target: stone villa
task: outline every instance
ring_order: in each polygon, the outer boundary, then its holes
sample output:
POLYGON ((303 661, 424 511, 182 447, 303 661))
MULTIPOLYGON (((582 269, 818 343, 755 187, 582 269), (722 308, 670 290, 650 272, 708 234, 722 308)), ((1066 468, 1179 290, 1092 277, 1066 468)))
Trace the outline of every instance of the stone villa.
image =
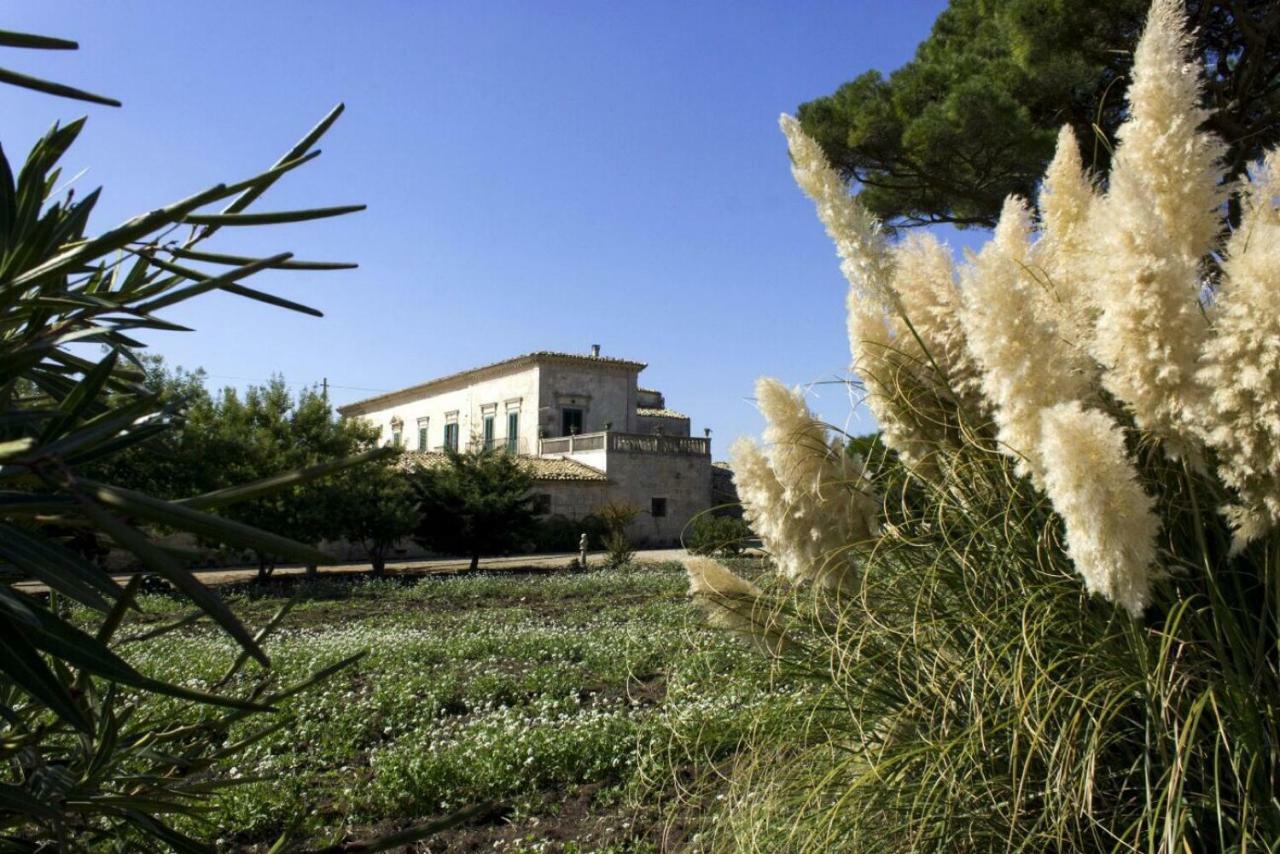
POLYGON ((629 533, 638 544, 676 544, 688 520, 712 506, 713 476, 708 429, 701 438, 690 435, 690 417, 667 409, 661 392, 637 384, 645 363, 602 356, 597 344, 589 355, 536 351, 339 407, 342 416, 364 418, 378 427, 385 443, 399 445, 414 453, 428 454, 479 446, 519 455, 534 478, 535 505, 542 514, 581 519, 609 501, 630 503, 642 511, 629 533))

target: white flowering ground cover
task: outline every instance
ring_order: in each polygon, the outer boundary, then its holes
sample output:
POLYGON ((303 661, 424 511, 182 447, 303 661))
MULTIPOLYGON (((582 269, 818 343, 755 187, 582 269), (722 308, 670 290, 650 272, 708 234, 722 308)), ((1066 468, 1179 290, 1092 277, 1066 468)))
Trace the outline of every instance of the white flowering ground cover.
MULTIPOLYGON (((731 639, 704 627, 685 597, 686 577, 677 563, 612 572, 457 576, 406 580, 320 580, 286 586, 223 591, 251 628, 265 623, 288 597, 298 601, 266 649, 284 681, 299 680, 323 665, 366 650, 360 663, 285 704, 286 726, 242 753, 225 773, 247 780, 216 803, 210 831, 227 848, 264 849, 286 828, 317 846, 392 830, 493 798, 503 806, 481 825, 452 830, 422 850, 477 846, 492 850, 653 850, 696 831, 696 820, 681 816, 673 794, 733 753, 762 706, 794 699, 794 692, 771 687, 760 658, 731 639)), ((153 675, 194 687, 209 688, 236 655, 234 642, 211 627, 197 626, 130 647, 130 660, 153 675)), ((142 620, 169 621, 184 606, 161 595, 144 597, 142 620)))

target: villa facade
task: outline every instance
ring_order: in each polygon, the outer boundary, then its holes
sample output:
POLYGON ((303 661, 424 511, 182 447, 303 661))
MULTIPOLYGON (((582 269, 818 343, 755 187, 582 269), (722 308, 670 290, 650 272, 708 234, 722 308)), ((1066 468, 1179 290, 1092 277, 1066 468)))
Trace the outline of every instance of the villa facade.
POLYGON ((629 533, 637 544, 676 544, 690 519, 712 506, 713 481, 709 432, 693 437, 689 416, 667 409, 663 393, 638 385, 645 363, 601 356, 597 345, 589 355, 547 351, 525 354, 339 407, 341 415, 362 418, 380 428, 382 440, 415 454, 436 455, 447 449, 486 447, 520 456, 534 479, 535 505, 540 513, 576 519, 593 513, 605 502, 629 503, 642 511, 629 533))

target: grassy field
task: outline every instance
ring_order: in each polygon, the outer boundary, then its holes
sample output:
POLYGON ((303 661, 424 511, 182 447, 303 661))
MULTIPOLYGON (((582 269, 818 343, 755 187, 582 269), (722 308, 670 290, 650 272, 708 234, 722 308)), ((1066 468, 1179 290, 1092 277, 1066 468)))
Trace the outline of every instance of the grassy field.
MULTIPOLYGON (((786 703, 793 689, 769 684, 767 670, 753 652, 705 627, 684 596, 686 577, 678 564, 584 573, 527 573, 378 580, 357 577, 225 590, 233 607, 252 628, 265 623, 288 597, 297 605, 266 646, 284 680, 297 679, 327 663, 367 649, 367 658, 287 705, 288 725, 240 756, 228 774, 270 781, 245 783, 221 798, 211 819, 222 846, 264 848, 290 824, 308 844, 321 845, 388 831, 494 798, 501 806, 470 826, 447 831, 422 850, 642 851, 684 846, 706 827, 703 798, 715 798, 715 767, 730 758, 761 706, 786 703)), ((199 688, 217 678, 237 652, 231 640, 211 628, 197 626, 143 645, 131 656, 145 671, 199 688)), ((144 596, 145 620, 168 620, 183 607, 176 599, 144 596)))

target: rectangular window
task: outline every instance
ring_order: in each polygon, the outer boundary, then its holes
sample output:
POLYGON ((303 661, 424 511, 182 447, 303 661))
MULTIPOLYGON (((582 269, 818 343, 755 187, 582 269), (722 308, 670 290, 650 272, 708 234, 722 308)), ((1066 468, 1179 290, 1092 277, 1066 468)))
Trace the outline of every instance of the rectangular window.
POLYGON ((651 498, 651 516, 657 518, 666 517, 667 513, 667 498, 651 498))
POLYGON ((495 415, 488 414, 483 416, 483 447, 485 451, 494 449, 495 433, 495 415))
POLYGON ((391 444, 395 447, 401 447, 402 443, 402 435, 401 430, 397 429, 392 432, 391 444))
POLYGON ((506 451, 511 454, 516 454, 518 450, 519 411, 509 411, 507 416, 506 451))
POLYGON ((562 436, 581 434, 583 425, 583 413, 582 409, 576 408, 564 408, 562 411, 562 436))
POLYGON ((532 497, 532 504, 533 512, 537 515, 549 515, 552 511, 552 498, 550 494, 534 494, 532 497))
POLYGON ((428 444, 429 442, 429 419, 422 418, 417 421, 418 427, 418 450, 424 452, 429 450, 428 444))
POLYGON ((457 423, 448 423, 445 425, 444 438, 444 444, 446 448, 457 451, 459 447, 459 427, 457 423))

